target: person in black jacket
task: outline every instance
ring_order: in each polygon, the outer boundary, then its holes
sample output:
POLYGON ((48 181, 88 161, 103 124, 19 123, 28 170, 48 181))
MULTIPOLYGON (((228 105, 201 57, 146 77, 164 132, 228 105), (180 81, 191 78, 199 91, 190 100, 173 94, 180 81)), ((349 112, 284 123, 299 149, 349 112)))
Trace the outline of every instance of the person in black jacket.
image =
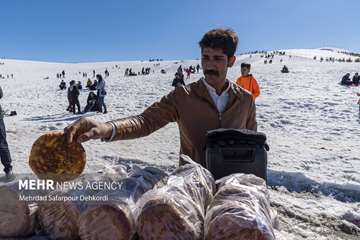
POLYGON ((283 73, 289 73, 289 70, 287 66, 285 65, 284 65, 281 71, 283 73))
POLYGON ((98 111, 99 108, 98 107, 97 95, 93 92, 89 92, 89 94, 87 100, 87 104, 84 110, 84 112, 98 111))
POLYGON ((200 69, 201 68, 199 63, 198 65, 197 63, 196 70, 198 74, 200 69))
POLYGON ((347 74, 343 76, 341 81, 341 85, 349 86, 352 85, 353 82, 351 81, 350 77, 350 73, 347 73, 347 74))
MULTIPOLYGON (((67 92, 68 106, 66 110, 70 112, 74 111, 71 109, 72 105, 72 101, 71 96, 70 86, 69 85, 67 92)), ((71 83, 70 84, 71 86, 71 83)))
MULTIPOLYGON (((6 138, 6 130, 4 121, 3 117, 5 116, 0 105, 0 153, 1 163, 2 163, 4 167, 4 171, 6 175, 6 178, 9 180, 14 178, 14 175, 12 171, 12 167, 11 163, 12 161, 6 138)), ((3 92, 1 86, 0 88, 0 98, 4 97, 3 96, 3 92)))
POLYGON ((182 75, 177 72, 176 74, 175 72, 175 77, 172 83, 173 88, 174 87, 178 87, 184 85, 185 85, 184 79, 184 75, 182 75))
POLYGON ((82 84, 80 80, 79 82, 78 80, 77 85, 78 90, 82 90, 82 84))
POLYGON ((90 87, 89 90, 96 90, 97 86, 98 83, 96 79, 95 79, 93 83, 90 87))
POLYGON ((358 86, 360 82, 360 77, 357 72, 356 72, 352 79, 352 83, 356 86, 358 86))
POLYGON ((64 80, 62 80, 59 86, 60 90, 65 90, 66 88, 66 84, 64 80))
POLYGON ((75 107, 76 105, 78 109, 78 113, 81 113, 79 100, 78 98, 80 93, 78 88, 73 79, 71 82, 70 80, 70 85, 68 89, 68 93, 69 107, 68 109, 75 114, 75 107))

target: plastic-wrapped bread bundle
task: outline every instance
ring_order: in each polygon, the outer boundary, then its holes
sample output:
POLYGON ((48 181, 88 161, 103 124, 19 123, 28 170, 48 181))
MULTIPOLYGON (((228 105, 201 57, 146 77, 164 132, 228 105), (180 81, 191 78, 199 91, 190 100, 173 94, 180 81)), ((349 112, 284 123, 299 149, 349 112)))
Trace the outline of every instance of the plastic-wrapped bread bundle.
POLYGON ((80 184, 84 187, 80 190, 61 191, 61 190, 54 191, 48 194, 48 197, 63 199, 68 199, 68 201, 48 201, 39 203, 38 217, 40 228, 40 232, 45 235, 50 239, 65 240, 79 239, 79 227, 78 223, 81 212, 87 208, 87 202, 79 200, 81 195, 86 196, 94 194, 94 189, 85 189, 86 184, 97 182, 120 181, 127 176, 126 169, 122 166, 118 166, 117 168, 107 169, 101 175, 97 174, 85 175, 82 176, 75 182, 80 184))
POLYGON ((210 172, 209 172, 200 165, 194 162, 186 156, 181 156, 182 160, 189 163, 180 167, 171 174, 166 185, 148 192, 140 199, 136 210, 137 226, 137 232, 141 240, 166 240, 170 239, 175 240, 194 240, 203 239, 203 226, 206 207, 211 201, 215 188, 214 180, 210 172))
MULTIPOLYGON (((78 239, 78 226, 77 222, 79 218, 80 214, 80 210, 75 202, 69 201, 71 202, 44 202, 39 204, 38 219, 39 219, 40 233, 46 235, 49 239, 66 240, 64 239, 73 240, 78 239)), ((70 197, 74 197, 73 193, 68 193, 54 192, 50 194, 49 193, 48 197, 62 196, 70 197)))
POLYGON ((273 225, 275 222, 269 201, 269 194, 264 180, 253 175, 237 174, 233 174, 217 181, 218 190, 213 199, 212 203, 209 205, 205 220, 205 239, 208 240, 271 240, 275 239, 273 225))
POLYGON ((0 238, 25 237, 33 234, 35 230, 36 222, 36 216, 37 204, 29 203, 25 201, 20 201, 19 195, 19 191, 16 190, 17 184, 12 186, 4 186, 0 187, 0 238))
POLYGON ((162 180, 166 178, 167 174, 159 169, 148 167, 142 169, 134 167, 127 178, 122 180, 121 185, 121 190, 109 192, 104 191, 99 194, 108 196, 108 201, 90 207, 84 212, 81 215, 79 223, 79 234, 82 240, 111 240, 115 239, 120 240, 128 240, 133 238, 136 232, 134 216, 133 212, 137 201, 144 193, 153 188, 155 184, 160 184, 162 180))

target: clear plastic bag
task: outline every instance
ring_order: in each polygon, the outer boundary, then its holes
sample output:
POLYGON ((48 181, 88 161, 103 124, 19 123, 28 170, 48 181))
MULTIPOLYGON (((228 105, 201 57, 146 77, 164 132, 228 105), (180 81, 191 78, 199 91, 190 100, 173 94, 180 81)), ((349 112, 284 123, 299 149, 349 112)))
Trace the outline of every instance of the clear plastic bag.
POLYGON ((214 180, 211 174, 200 165, 194 162, 186 156, 182 155, 181 157, 187 164, 176 169, 169 177, 166 185, 157 189, 154 189, 144 194, 137 204, 137 208, 135 212, 135 216, 137 220, 137 231, 141 239, 154 239, 163 240, 167 239, 182 240, 192 240, 203 239, 203 226, 205 211, 212 198, 215 188, 214 180))
POLYGON ((212 202, 209 206, 205 219, 205 240, 232 240, 236 239, 269 240, 275 239, 273 228, 274 221, 269 201, 269 195, 264 180, 253 175, 237 174, 233 174, 217 181, 218 190, 214 197, 212 202))
POLYGON ((79 234, 82 239, 94 239, 95 236, 106 236, 107 239, 132 239, 136 233, 135 220, 133 212, 137 201, 143 194, 151 189, 164 178, 166 179, 167 174, 164 171, 150 167, 142 168, 133 165, 128 172, 128 177, 120 180, 119 183, 120 189, 113 191, 106 191, 100 192, 97 196, 101 197, 105 195, 108 197, 108 201, 97 203, 87 209, 81 216, 79 220, 79 234), (104 229, 104 224, 107 227, 104 229))

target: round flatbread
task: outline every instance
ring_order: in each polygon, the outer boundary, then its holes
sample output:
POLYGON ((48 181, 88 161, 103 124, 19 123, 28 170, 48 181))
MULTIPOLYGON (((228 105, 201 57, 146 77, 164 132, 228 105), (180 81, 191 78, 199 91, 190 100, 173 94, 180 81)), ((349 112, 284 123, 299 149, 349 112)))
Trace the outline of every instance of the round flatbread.
POLYGON ((85 151, 81 144, 76 142, 69 144, 66 143, 63 132, 50 132, 44 135, 43 135, 36 140, 32 147, 29 159, 29 164, 34 173, 41 179, 51 179, 57 181, 69 181, 75 179, 83 172, 86 161, 86 156, 85 151))

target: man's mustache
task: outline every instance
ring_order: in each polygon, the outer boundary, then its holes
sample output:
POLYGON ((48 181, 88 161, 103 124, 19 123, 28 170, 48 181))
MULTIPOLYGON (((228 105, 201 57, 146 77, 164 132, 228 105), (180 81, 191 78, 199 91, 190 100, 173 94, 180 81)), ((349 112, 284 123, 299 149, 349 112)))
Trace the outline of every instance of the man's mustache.
POLYGON ((204 70, 204 74, 207 75, 212 75, 219 76, 219 72, 215 70, 204 70))

